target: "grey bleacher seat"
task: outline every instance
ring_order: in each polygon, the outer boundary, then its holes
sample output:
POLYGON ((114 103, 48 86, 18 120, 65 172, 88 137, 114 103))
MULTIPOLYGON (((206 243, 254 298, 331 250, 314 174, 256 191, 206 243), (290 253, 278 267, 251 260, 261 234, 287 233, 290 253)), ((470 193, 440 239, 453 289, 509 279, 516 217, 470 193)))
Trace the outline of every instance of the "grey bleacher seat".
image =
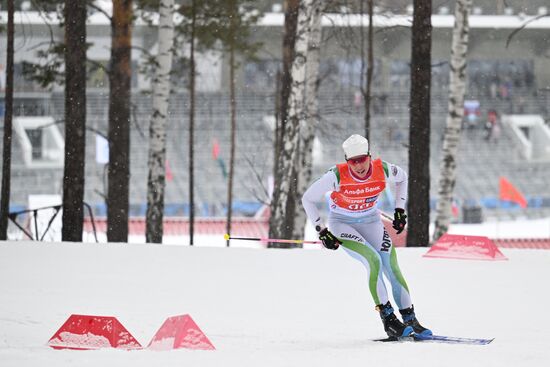
MULTIPOLYGON (((457 180, 454 196, 462 200, 479 200, 486 197, 498 197, 498 179, 500 175, 513 179, 515 185, 527 196, 539 196, 546 193, 545 184, 550 181, 550 173, 544 162, 527 162, 516 156, 512 148, 512 141, 503 128, 497 143, 487 143, 483 137, 483 128, 463 132, 457 160, 457 180)), ((237 95, 237 127, 236 164, 234 184, 234 200, 257 201, 257 193, 261 193, 273 168, 273 133, 263 121, 264 116, 272 116, 275 108, 273 93, 250 93, 242 92, 237 95), (258 182, 247 159, 251 161, 263 182, 258 182)), ((229 171, 230 128, 229 95, 224 91, 219 93, 197 94, 195 124, 195 203, 211 203, 220 207, 226 203, 227 183, 218 164, 212 157, 212 138, 219 140, 220 156, 229 171)), ((333 92, 325 89, 320 92, 319 106, 321 121, 316 131, 323 148, 324 161, 314 167, 312 179, 319 177, 333 164, 344 159, 340 143, 352 133, 364 133, 364 122, 361 110, 354 106, 354 93, 350 91, 333 92)), ((371 142, 373 154, 408 170, 409 111, 408 90, 387 93, 385 114, 373 113, 371 123, 371 142)), ((166 184, 165 203, 187 203, 189 199, 188 176, 188 96, 184 93, 174 93, 171 98, 169 118, 167 125, 167 156, 174 180, 166 184)), ((137 205, 146 202, 149 125, 152 104, 150 96, 135 93, 132 97, 133 109, 131 129, 130 184, 130 202, 137 205)), ((12 202, 26 203, 28 193, 58 193, 62 184, 62 170, 54 170, 51 175, 42 171, 26 169, 23 164, 14 138, 14 153, 12 191, 12 202)), ((438 174, 447 109, 447 97, 443 89, 432 97, 431 134, 431 198, 437 197, 438 174)), ((95 162, 95 134, 87 130, 86 173, 85 200, 91 203, 102 203, 105 190, 103 165, 95 162)), ((108 91, 92 91, 87 96, 88 126, 106 133, 108 122, 108 91)), ((64 102, 62 93, 52 94, 52 104, 57 118, 63 118, 64 102)), ((525 109, 539 109, 548 101, 548 97, 537 96, 526 98, 525 109)), ((486 97, 480 98, 482 107, 507 108, 508 101, 488 101, 486 97)), ((498 210, 491 210, 489 215, 499 215, 498 210)), ((536 213, 545 213, 541 207, 536 213)))

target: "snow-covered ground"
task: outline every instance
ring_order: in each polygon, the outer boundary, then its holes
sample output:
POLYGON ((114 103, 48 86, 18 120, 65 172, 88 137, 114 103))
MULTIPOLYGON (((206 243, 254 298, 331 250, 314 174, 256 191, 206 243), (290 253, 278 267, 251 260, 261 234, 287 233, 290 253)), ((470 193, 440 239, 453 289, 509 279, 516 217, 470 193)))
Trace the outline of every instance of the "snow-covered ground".
POLYGON ((467 337, 495 337, 494 341, 486 346, 421 343, 378 343, 370 340, 384 336, 380 320, 373 308, 363 267, 341 250, 290 250, 143 245, 33 243, 21 241, 0 243, 0 367, 51 366, 301 366, 329 367, 342 366, 461 366, 542 366, 550 362, 550 351, 548 347, 550 254, 547 250, 502 250, 509 260, 494 262, 435 259, 423 258, 426 248, 399 248, 398 254, 403 272, 410 286, 419 319, 439 334, 467 337), (128 351, 109 349, 90 351, 54 350, 45 345, 49 339, 72 313, 115 316, 143 345, 147 344, 166 317, 189 313, 216 347, 215 351, 177 350, 162 353, 148 350, 128 351))

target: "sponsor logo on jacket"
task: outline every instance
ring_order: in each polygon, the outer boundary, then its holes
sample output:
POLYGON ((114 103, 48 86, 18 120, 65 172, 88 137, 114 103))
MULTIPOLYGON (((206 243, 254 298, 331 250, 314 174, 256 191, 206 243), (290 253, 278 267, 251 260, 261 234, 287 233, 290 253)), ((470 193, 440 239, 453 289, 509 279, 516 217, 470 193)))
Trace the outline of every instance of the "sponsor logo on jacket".
POLYGON ((378 191, 381 189, 380 185, 376 185, 378 186, 362 188, 353 190, 344 189, 343 194, 346 195, 352 195, 367 194, 373 192, 378 191))

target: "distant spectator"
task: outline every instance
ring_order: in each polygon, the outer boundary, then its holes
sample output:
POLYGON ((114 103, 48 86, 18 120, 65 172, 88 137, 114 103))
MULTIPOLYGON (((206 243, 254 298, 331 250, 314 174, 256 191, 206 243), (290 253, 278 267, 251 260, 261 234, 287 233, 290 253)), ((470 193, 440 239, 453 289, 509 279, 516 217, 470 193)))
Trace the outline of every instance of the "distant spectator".
POLYGON ((487 121, 485 125, 485 140, 492 142, 496 142, 500 134, 500 127, 498 121, 498 113, 494 109, 490 109, 487 114, 487 121))
POLYGON ((525 113, 526 105, 526 101, 524 97, 522 96, 518 96, 516 103, 517 109, 516 113, 520 114, 524 114, 525 113))
POLYGON ((496 80, 492 80, 489 87, 490 92, 490 96, 492 99, 496 99, 497 95, 497 84, 496 80))
POLYGON ((502 83, 499 87, 499 95, 500 99, 505 100, 507 100, 509 97, 509 91, 508 84, 506 83, 502 83))
POLYGON ((476 100, 464 100, 464 113, 466 128, 471 129, 476 127, 478 122, 478 118, 480 115, 480 102, 476 100))

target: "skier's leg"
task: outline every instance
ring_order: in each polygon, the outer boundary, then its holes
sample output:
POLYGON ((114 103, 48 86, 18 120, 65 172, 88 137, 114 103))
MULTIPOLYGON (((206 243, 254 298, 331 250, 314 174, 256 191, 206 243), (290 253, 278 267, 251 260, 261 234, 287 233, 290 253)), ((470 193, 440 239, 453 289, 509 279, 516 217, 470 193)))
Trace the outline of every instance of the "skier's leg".
POLYGON ((365 238, 377 251, 380 255, 383 267, 383 272, 391 284, 393 297, 399 309, 409 308, 412 304, 408 286, 400 269, 397 258, 397 254, 388 233, 387 233, 381 220, 370 223, 366 223, 357 228, 365 238))
POLYGON ((376 305, 388 303, 388 296, 386 287, 383 280, 381 259, 378 253, 370 244, 366 243, 364 238, 360 235, 358 231, 353 228, 348 224, 335 221, 329 221, 329 230, 342 242, 342 246, 348 254, 362 263, 367 271, 369 290, 376 305))
POLYGON ((335 221, 329 221, 329 228, 334 235, 342 242, 342 248, 350 255, 361 262, 367 270, 369 282, 369 288, 377 309, 379 311, 386 333, 392 337, 398 337, 410 335, 414 330, 410 327, 405 325, 395 316, 394 311, 388 299, 387 291, 381 271, 382 263, 379 253, 360 235, 358 231, 348 224, 342 223, 335 221))
POLYGON ((365 235, 365 238, 372 243, 374 247, 380 254, 383 265, 383 271, 386 277, 390 280, 392 289, 392 294, 395 301, 398 306, 405 325, 412 327, 415 333, 423 335, 432 335, 431 331, 420 324, 415 315, 414 309, 407 284, 403 276, 398 264, 396 251, 389 235, 385 229, 381 221, 362 225, 358 230, 365 235))

